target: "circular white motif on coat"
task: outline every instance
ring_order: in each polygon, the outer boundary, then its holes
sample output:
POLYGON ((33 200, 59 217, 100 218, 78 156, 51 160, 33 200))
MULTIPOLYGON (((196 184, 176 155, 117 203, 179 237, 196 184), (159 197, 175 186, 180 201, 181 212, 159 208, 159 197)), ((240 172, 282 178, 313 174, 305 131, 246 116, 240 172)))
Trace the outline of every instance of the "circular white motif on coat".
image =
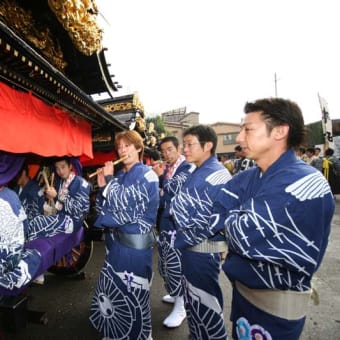
POLYGON ((113 307, 112 303, 109 298, 105 295, 104 294, 100 294, 98 297, 99 305, 101 312, 105 317, 111 317, 113 314, 113 307))

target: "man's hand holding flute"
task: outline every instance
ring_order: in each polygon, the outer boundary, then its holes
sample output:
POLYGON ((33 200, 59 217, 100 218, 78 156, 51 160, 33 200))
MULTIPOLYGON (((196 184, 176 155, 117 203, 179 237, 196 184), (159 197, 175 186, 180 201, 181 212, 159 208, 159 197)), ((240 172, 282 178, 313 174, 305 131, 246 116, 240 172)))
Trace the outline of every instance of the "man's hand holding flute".
POLYGON ((114 174, 114 166, 119 163, 125 160, 130 156, 127 155, 115 161, 114 162, 110 161, 105 162, 104 166, 96 171, 96 172, 90 175, 89 177, 91 177, 96 174, 97 174, 97 183, 99 187, 102 187, 106 185, 107 184, 106 181, 105 177, 108 176, 113 176, 114 174))

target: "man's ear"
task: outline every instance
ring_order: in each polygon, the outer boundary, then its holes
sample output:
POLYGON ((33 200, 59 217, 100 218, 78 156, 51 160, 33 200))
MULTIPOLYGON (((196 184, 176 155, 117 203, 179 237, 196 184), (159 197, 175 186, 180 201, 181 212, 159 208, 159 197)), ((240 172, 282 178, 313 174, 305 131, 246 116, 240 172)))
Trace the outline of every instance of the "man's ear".
POLYGON ((210 151, 211 151, 211 150, 213 147, 213 142, 209 141, 205 143, 204 146, 205 150, 210 151))
POLYGON ((275 126, 273 129, 273 131, 275 139, 280 140, 287 138, 288 138, 289 128, 289 126, 287 125, 278 125, 280 126, 275 126))

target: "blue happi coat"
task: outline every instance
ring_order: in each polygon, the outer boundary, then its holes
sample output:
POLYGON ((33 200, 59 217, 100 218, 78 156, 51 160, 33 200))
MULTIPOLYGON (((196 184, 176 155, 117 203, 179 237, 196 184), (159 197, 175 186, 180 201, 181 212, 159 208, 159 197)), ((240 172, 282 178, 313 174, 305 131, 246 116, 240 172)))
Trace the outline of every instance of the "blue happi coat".
MULTIPOLYGON (((90 204, 89 196, 90 192, 90 185, 85 179, 80 176, 75 176, 68 188, 68 192, 66 196, 62 205, 62 208, 59 212, 59 214, 69 215, 72 219, 74 223, 74 229, 77 230, 81 227, 84 219, 89 212, 90 204)), ((57 192, 62 183, 64 181, 57 177, 56 184, 57 192)))
POLYGON ((210 157, 204 164, 194 170, 194 171, 188 179, 183 185, 179 193, 173 199, 171 203, 171 212, 176 222, 177 230, 175 243, 175 247, 180 248, 184 248, 198 244, 204 240, 214 236, 216 240, 223 238, 217 234, 219 230, 210 226, 210 216, 212 212, 213 202, 224 184, 231 179, 231 175, 221 163, 214 157, 210 157))
POLYGON ((213 203, 224 184, 231 179, 231 174, 215 157, 211 157, 195 169, 182 186, 181 191, 171 200, 171 212, 176 224, 177 231, 174 245, 182 250, 182 284, 190 334, 190 338, 194 340, 208 340, 212 339, 221 340, 228 339, 224 321, 223 310, 223 296, 219 281, 219 277, 221 265, 221 252, 203 252, 190 250, 192 246, 202 243, 208 239, 212 241, 223 241, 224 237, 218 230, 210 225, 210 218, 213 207, 213 203))
POLYGON ((181 255, 181 251, 174 247, 174 242, 176 233, 176 229, 174 221, 170 213, 170 203, 173 198, 180 190, 187 177, 191 174, 195 167, 193 164, 189 163, 183 157, 182 161, 178 166, 171 178, 166 178, 168 168, 165 169, 164 175, 160 176, 160 185, 161 189, 160 200, 160 211, 161 211, 159 227, 158 254, 158 266, 159 272, 163 279, 167 291, 171 296, 175 297, 183 295, 181 281, 182 274, 181 255))
POLYGON ((35 216, 44 214, 44 206, 45 200, 43 191, 40 187, 37 182, 33 180, 29 180, 25 186, 23 187, 21 191, 19 185, 15 189, 16 193, 18 193, 19 197, 27 216, 28 220, 32 220, 35 216))
POLYGON ((288 289, 300 291, 308 290, 311 286, 311 277, 318 268, 324 255, 328 240, 334 208, 334 200, 328 183, 319 171, 302 161, 297 159, 292 149, 284 153, 263 175, 260 168, 254 167, 236 176, 222 188, 214 209, 216 213, 212 218, 211 224, 218 229, 224 224, 229 248, 228 257, 224 264, 223 268, 226 274, 232 281, 236 280, 252 288, 267 288, 288 289))
POLYGON ((127 172, 123 171, 119 171, 108 184, 103 192, 103 195, 98 195, 96 205, 99 212, 98 217, 95 223, 95 227, 111 227, 118 228, 125 233, 137 234, 139 233, 144 234, 151 231, 155 223, 155 215, 159 205, 158 178, 150 168, 141 163, 137 163, 127 172))
MULTIPOLYGON (((334 208, 334 202, 329 185, 321 173, 303 161, 297 159, 293 150, 288 150, 263 173, 256 167, 245 171, 234 177, 222 190, 214 208, 215 213, 211 223, 215 226, 224 225, 229 246, 228 256, 223 265, 223 270, 231 281, 237 283, 234 289, 230 317, 233 323, 233 338, 250 339, 252 335, 271 340, 299 339, 305 322, 304 311, 300 312, 300 317, 281 317, 278 312, 292 309, 293 298, 281 299, 283 292, 276 299, 265 294, 273 290, 296 291, 300 292, 310 290, 312 277, 319 266, 324 255, 328 240, 334 208), (250 301, 250 297, 241 293, 238 281, 257 296, 261 290, 262 303, 250 301), (274 312, 265 310, 266 296, 276 308, 274 312)), ((299 308, 306 310, 308 306, 300 303, 299 308)))
POLYGON ((162 217, 168 219, 170 215, 170 203, 173 198, 180 190, 183 184, 186 180, 188 176, 194 171, 195 167, 193 164, 183 161, 178 167, 175 172, 171 178, 167 179, 164 175, 160 176, 160 185, 161 189, 160 202, 160 207, 162 210, 162 217))
POLYGON ((41 262, 40 254, 37 251, 24 248, 25 237, 24 236, 24 228, 27 223, 26 214, 16 193, 5 187, 0 190, 0 287, 8 289, 19 288, 28 283, 34 277, 38 270, 41 262))
MULTIPOLYGON (((131 248, 120 243, 115 237, 113 233, 107 232, 106 237, 106 258, 98 280, 91 307, 90 320, 93 326, 104 336, 111 339, 151 339, 151 319, 150 288, 152 276, 152 248, 140 249, 131 248)), ((157 211, 159 203, 159 187, 158 178, 152 169, 141 163, 137 163, 127 172, 120 170, 99 194, 97 201, 99 214, 94 226, 101 228, 105 227, 112 231, 118 230, 124 234, 146 234, 151 233, 156 222, 157 211)))
MULTIPOLYGON (((32 240, 41 237, 51 237, 61 232, 70 233, 80 229, 86 216, 89 211, 90 205, 90 201, 89 197, 90 191, 90 185, 86 180, 79 176, 75 176, 69 186, 66 194, 62 199, 62 207, 56 214, 48 215, 41 215, 34 218, 29 222, 28 233, 28 240, 32 240)), ((56 187, 57 193, 64 181, 58 177, 56 181, 56 187)))

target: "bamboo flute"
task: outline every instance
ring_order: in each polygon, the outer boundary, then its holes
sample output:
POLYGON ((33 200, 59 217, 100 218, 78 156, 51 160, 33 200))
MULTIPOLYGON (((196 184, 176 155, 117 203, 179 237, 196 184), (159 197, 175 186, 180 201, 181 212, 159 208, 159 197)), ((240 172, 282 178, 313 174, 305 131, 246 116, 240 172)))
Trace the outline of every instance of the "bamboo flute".
MULTIPOLYGON (((113 166, 116 165, 125 160, 130 156, 127 155, 115 161, 113 161, 113 166)), ((102 171, 101 167, 100 169, 99 169, 96 171, 88 175, 90 176, 87 177, 91 178, 96 175, 102 171)))

